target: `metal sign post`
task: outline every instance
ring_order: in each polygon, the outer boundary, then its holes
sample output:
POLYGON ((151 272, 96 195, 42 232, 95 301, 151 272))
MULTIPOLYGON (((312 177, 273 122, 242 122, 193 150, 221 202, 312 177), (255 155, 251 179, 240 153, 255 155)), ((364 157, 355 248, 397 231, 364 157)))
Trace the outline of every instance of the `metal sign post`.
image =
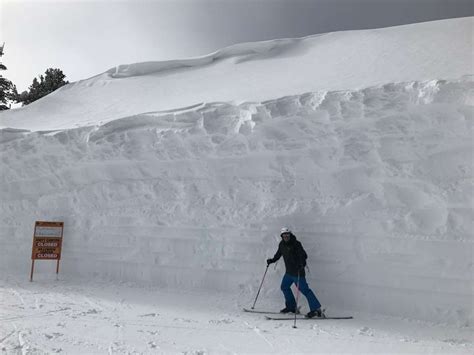
POLYGON ((33 237, 32 256, 31 255, 32 263, 31 268, 30 281, 33 281, 34 266, 35 260, 57 260, 56 273, 58 277, 59 267, 59 263, 61 256, 62 241, 64 222, 58 222, 36 221, 33 237))

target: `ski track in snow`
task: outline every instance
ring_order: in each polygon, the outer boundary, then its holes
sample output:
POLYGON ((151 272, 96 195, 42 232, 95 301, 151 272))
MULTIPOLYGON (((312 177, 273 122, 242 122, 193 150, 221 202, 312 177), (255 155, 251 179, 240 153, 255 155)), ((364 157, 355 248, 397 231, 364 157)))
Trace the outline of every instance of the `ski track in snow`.
MULTIPOLYGON (((427 322, 411 321, 395 318, 357 314, 354 320, 334 321, 298 321, 296 330, 292 328, 293 322, 265 320, 263 315, 241 312, 242 305, 249 302, 251 297, 241 295, 218 293, 213 295, 203 292, 179 292, 130 284, 118 285, 112 282, 96 283, 88 280, 58 281, 44 278, 31 284, 26 280, 20 284, 22 296, 30 307, 24 311, 25 318, 10 320, 21 304, 11 293, 1 290, 2 312, 0 319, 0 350, 5 353, 141 353, 200 353, 205 354, 284 353, 314 352, 316 345, 319 352, 429 352, 470 353, 473 349, 472 329, 443 326, 427 322), (41 311, 32 305, 37 294, 42 295, 45 311, 41 311), (124 293, 133 307, 122 307, 124 293), (59 308, 64 311, 44 313, 59 308), (91 295, 84 298, 83 292, 91 295)), ((259 301, 261 308, 277 309, 278 303, 269 303, 265 297, 259 301)), ((11 281, 13 277, 0 281, 3 290, 18 287, 11 281)))

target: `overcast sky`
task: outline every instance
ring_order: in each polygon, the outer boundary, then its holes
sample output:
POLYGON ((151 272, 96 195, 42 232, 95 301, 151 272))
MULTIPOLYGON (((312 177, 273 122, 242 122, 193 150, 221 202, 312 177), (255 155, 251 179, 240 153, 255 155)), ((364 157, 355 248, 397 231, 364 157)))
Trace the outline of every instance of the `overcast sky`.
POLYGON ((447 18, 474 16, 473 0, 196 0, 78 1, 0 0, 0 44, 5 41, 5 54, 0 60, 9 68, 0 74, 13 81, 20 92, 28 88, 33 79, 50 67, 61 68, 69 81, 81 80, 103 72, 119 64, 174 59, 204 55, 231 44, 279 38, 300 37, 314 34, 341 30, 375 28, 447 18))

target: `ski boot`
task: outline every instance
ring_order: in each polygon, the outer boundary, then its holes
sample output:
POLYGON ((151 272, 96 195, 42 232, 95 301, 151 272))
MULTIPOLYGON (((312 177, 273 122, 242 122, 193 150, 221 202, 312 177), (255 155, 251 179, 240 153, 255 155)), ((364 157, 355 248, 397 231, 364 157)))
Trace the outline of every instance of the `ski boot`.
POLYGON ((320 308, 309 312, 304 316, 307 318, 315 318, 313 317, 322 318, 326 318, 325 313, 324 315, 324 310, 323 310, 320 308))

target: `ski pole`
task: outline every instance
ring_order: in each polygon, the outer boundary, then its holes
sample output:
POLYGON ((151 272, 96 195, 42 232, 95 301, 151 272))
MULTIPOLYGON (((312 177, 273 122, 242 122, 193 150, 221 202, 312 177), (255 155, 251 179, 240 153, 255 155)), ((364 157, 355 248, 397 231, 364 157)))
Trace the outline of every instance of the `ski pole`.
POLYGON ((300 293, 299 290, 300 275, 300 271, 298 271, 298 275, 296 287, 297 288, 296 301, 295 315, 294 319, 294 323, 293 328, 297 328, 296 325, 297 315, 298 311, 298 307, 299 293, 300 293))
POLYGON ((252 307, 250 308, 253 309, 254 309, 254 307, 258 298, 259 294, 263 284, 268 268, 270 264, 267 264, 267 266, 265 270, 265 273, 264 274, 259 288, 254 302, 252 307))

